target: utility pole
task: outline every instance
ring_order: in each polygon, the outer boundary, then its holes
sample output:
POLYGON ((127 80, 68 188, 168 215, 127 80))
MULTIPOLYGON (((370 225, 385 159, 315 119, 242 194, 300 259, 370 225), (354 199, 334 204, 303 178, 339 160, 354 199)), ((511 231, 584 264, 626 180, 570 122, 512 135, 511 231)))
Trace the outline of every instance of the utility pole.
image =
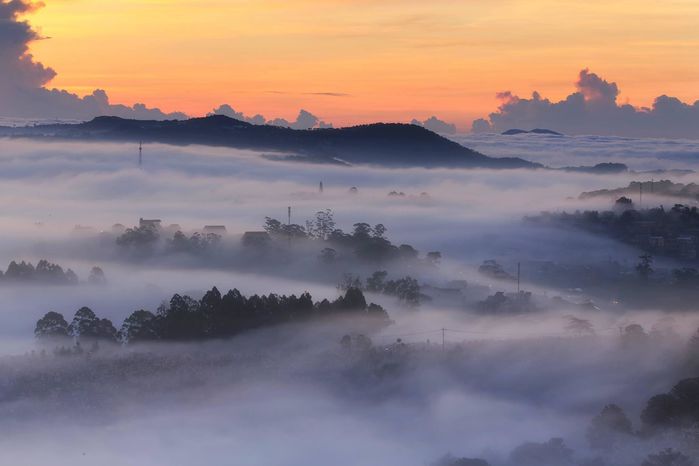
POLYGON ((141 167, 142 167, 142 162, 143 162, 142 158, 143 148, 142 142, 143 141, 139 142, 139 153, 138 166, 141 167))
POLYGON ((289 247, 291 247, 292 236, 291 235, 291 214, 292 208, 290 205, 288 208, 288 239, 289 247))

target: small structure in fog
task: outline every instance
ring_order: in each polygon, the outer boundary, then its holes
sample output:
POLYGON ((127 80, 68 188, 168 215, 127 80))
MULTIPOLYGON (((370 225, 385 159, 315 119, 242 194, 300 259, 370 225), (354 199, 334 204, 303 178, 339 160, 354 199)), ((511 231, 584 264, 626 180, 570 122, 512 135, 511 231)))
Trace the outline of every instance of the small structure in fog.
POLYGON ((260 247, 265 246, 271 242, 271 236, 265 231, 250 231, 244 233, 242 237, 242 242, 244 246, 249 247, 260 247))
POLYGON ((159 219, 148 219, 140 218, 139 221, 139 227, 142 228, 150 228, 159 229, 161 226, 162 221, 159 219))
POLYGON ((203 231, 206 234, 216 234, 220 236, 226 235, 227 231, 227 230, 225 226, 221 225, 208 225, 204 226, 203 231))

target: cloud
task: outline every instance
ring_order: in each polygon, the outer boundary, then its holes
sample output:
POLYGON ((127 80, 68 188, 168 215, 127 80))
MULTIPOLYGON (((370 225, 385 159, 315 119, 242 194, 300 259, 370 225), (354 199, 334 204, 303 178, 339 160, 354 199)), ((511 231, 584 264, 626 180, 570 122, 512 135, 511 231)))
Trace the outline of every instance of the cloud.
MULTIPOLYGON (((27 119, 51 119, 88 120, 97 116, 106 115, 137 119, 185 119, 189 117, 183 112, 167 113, 157 108, 150 108, 141 103, 130 106, 110 103, 109 97, 104 90, 98 89, 83 97, 63 90, 48 87, 57 74, 54 70, 36 61, 29 51, 29 44, 34 41, 44 39, 21 16, 42 7, 41 3, 28 0, 0 0, 0 68, 2 75, 0 81, 0 117, 27 119)), ((222 114, 254 124, 271 124, 298 129, 323 128, 333 127, 307 111, 301 110, 296 120, 292 122, 282 119, 267 120, 260 114, 248 118, 227 104, 215 108, 213 114, 222 114)), ((333 93, 323 93, 323 95, 342 95, 333 93)))
POLYGON ((209 115, 223 115, 253 124, 258 125, 268 125, 284 127, 301 130, 317 128, 333 128, 332 124, 323 121, 313 114, 308 111, 301 109, 295 121, 291 122, 282 118, 277 118, 270 120, 259 114, 249 117, 240 112, 236 111, 230 104, 223 104, 213 110, 209 115))
POLYGON ((95 90, 92 94, 82 97, 63 90, 47 88, 56 74, 54 70, 36 61, 29 51, 29 43, 43 38, 25 21, 20 19, 21 15, 34 11, 43 5, 29 0, 1 0, 0 5, 0 68, 3 76, 0 80, 0 115, 10 117, 29 118, 90 119, 99 115, 111 115, 129 118, 148 119, 174 119, 187 118, 184 113, 166 113, 156 108, 149 108, 142 104, 136 104, 132 107, 111 104, 105 90, 95 90))
POLYGON ((582 134, 612 135, 630 137, 696 138, 699 125, 699 100, 692 104, 683 102, 678 98, 665 95, 657 97, 650 108, 643 107, 638 108, 628 104, 619 104, 617 100, 620 92, 616 83, 607 81, 586 69, 580 72, 576 85, 577 90, 559 102, 554 102, 541 96, 538 92, 533 92, 531 98, 522 98, 509 91, 498 93, 497 97, 502 102, 497 111, 489 115, 489 119, 477 119, 471 128, 475 132, 503 131, 512 128, 546 128, 573 135, 582 134))
POLYGON ((310 95, 323 96, 330 97, 347 97, 351 95, 347 93, 333 92, 311 92, 305 94, 310 95))
POLYGON ((213 110, 209 115, 222 115, 242 121, 258 125, 262 125, 266 124, 266 119, 262 115, 258 114, 254 116, 250 117, 245 116, 242 112, 236 111, 231 105, 227 104, 223 104, 213 110))
POLYGON ((455 134, 457 131, 455 125, 444 121, 439 119, 435 116, 432 116, 426 120, 422 121, 415 119, 411 120, 411 124, 421 126, 434 132, 444 134, 455 134))

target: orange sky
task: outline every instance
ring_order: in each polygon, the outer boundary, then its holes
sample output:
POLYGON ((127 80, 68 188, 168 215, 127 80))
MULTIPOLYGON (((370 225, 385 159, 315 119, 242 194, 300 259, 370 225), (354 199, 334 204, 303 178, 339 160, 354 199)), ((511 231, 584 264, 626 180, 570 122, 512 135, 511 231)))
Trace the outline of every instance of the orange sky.
POLYGON ((560 99, 571 92, 578 72, 585 66, 606 79, 617 82, 622 92, 620 99, 636 105, 649 105, 655 96, 666 93, 693 102, 699 98, 699 1, 693 0, 320 0, 46 0, 46 7, 28 17, 34 27, 49 38, 31 45, 35 58, 59 72, 52 85, 83 95, 98 87, 107 90, 113 103, 144 103, 170 111, 180 110, 198 116, 225 102, 240 111, 293 119, 302 107, 337 125, 380 120, 404 121, 434 115, 467 128, 472 120, 496 109, 495 92, 509 90, 524 96, 537 89, 546 97, 560 99))

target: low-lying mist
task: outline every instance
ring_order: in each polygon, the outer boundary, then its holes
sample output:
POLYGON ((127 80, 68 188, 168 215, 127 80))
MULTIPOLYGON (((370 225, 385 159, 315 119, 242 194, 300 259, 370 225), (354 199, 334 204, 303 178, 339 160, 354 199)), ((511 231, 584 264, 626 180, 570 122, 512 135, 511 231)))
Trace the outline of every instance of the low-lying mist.
MULTIPOLYGON (((0 203, 3 231, 0 247, 0 399, 0 451, 6 464, 281 465, 432 465, 450 453, 455 458, 481 458, 493 466, 640 466, 649 455, 670 447, 696 461, 697 449, 676 432, 652 436, 641 416, 650 397, 667 392, 681 379, 697 376, 697 360, 690 342, 699 325, 693 306, 635 306, 621 300, 617 287, 634 290, 639 249, 593 232, 523 222, 523 217, 548 212, 613 209, 610 199, 578 199, 581 192, 624 186, 649 177, 630 172, 602 175, 541 170, 394 169, 277 162, 253 152, 206 147, 144 146, 144 167, 138 168, 138 148, 128 144, 32 142, 0 139, 0 203), (142 309, 155 313, 177 293, 199 301, 215 285, 223 294, 233 287, 246 296, 312 294, 314 301, 333 300, 355 286, 389 313, 391 325, 371 328, 345 316, 263 326, 223 339, 100 344, 95 351, 43 344, 33 336, 37 320, 52 310, 70 322, 77 310, 86 306, 118 328, 132 312, 142 309), (266 216, 287 224, 291 206, 291 223, 301 225, 330 208, 337 228, 345 231, 345 247, 326 239, 270 235, 272 246, 246 245, 243 233, 264 230, 266 216), (608 450, 595 449, 587 439, 592 419, 611 403, 623 408, 634 430, 608 450), (37 263, 43 259, 75 273, 76 282, 56 284, 9 271, 10 261, 37 263), (138 228, 140 219, 162 219, 163 232, 152 248, 125 247, 117 240, 127 228, 138 228), (174 250, 173 232, 180 229, 188 239, 209 224, 227 227, 211 249, 174 250), (371 249, 360 253, 362 222, 369 234, 391 243, 385 260, 371 249), (408 276, 421 288, 412 295, 394 284, 408 276), (395 286, 371 282, 383 270, 395 286), (91 280, 95 266, 104 272, 104 281, 91 280), (605 285, 605 272, 619 280, 605 285)), ((476 149, 491 155, 521 156, 553 166, 584 165, 605 161, 625 163, 633 170, 658 169, 656 162, 672 159, 672 168, 694 169, 696 144, 688 140, 670 157, 667 142, 613 139, 598 154, 590 138, 561 143, 559 139, 472 136, 476 149)), ((683 264, 674 259, 658 257, 653 265, 658 277, 683 264)), ((687 184, 699 180, 698 175, 666 175, 687 184)), ((672 205, 674 200, 646 197, 645 203, 672 205)), ((484 466, 445 459, 441 464, 484 466)))

